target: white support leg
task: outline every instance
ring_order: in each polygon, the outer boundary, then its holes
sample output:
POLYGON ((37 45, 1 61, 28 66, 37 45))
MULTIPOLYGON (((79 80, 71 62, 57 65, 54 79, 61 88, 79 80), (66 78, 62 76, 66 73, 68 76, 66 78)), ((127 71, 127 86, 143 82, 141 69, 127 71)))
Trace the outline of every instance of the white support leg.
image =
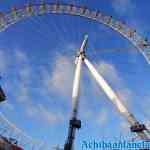
POLYGON ((81 71, 82 61, 84 60, 85 54, 85 48, 87 43, 88 37, 86 36, 85 35, 84 40, 80 48, 78 55, 76 59, 76 67, 74 80, 73 84, 72 101, 72 107, 73 111, 72 114, 73 112, 69 125, 69 129, 67 141, 65 145, 64 146, 64 150, 72 150, 73 148, 73 146, 75 138, 76 129, 80 129, 81 127, 81 121, 77 119, 78 111, 79 96, 80 84, 81 71))
POLYGON ((76 59, 76 67, 74 80, 73 85, 72 100, 73 117, 76 117, 77 115, 78 107, 79 99, 78 101, 79 97, 80 83, 81 70, 82 62, 85 56, 85 49, 88 41, 88 37, 86 34, 85 36, 79 51, 79 55, 76 59))
POLYGON ((77 113, 79 99, 79 95, 80 85, 81 69, 82 62, 82 58, 80 55, 76 63, 76 67, 74 80, 73 85, 72 100, 73 117, 76 117, 77 113))
MULTIPOLYGON (((84 61, 91 73, 98 83, 99 85, 108 97, 113 103, 119 111, 120 113, 124 115, 130 124, 132 126, 133 126, 139 122, 135 119, 135 118, 128 110, 122 102, 117 95, 109 85, 104 79, 98 72, 90 62, 85 58, 84 61)), ((138 132, 137 134, 143 139, 148 139, 147 135, 143 132, 138 132)))

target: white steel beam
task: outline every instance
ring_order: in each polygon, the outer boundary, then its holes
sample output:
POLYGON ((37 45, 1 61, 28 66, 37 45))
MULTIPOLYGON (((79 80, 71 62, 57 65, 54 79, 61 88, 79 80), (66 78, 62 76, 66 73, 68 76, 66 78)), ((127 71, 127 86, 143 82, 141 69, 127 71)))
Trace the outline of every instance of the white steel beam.
MULTIPOLYGON (((99 85, 107 96, 113 103, 116 107, 120 113, 124 115, 130 124, 132 126, 136 125, 138 122, 134 116, 132 115, 134 114, 131 114, 122 102, 117 95, 105 80, 98 72, 90 62, 85 58, 84 61, 91 73, 96 80, 99 85)), ((143 132, 138 132, 137 134, 143 139, 148 139, 147 135, 143 132)))
POLYGON ((82 61, 82 56, 79 56, 79 57, 76 63, 76 67, 74 80, 73 84, 72 99, 73 114, 73 116, 74 118, 77 114, 78 104, 79 99, 78 101, 79 97, 79 93, 80 85, 81 69, 82 61))
POLYGON ((73 109, 73 117, 76 117, 78 109, 79 97, 80 84, 81 70, 82 62, 84 58, 84 53, 88 39, 88 37, 86 34, 85 36, 79 51, 79 56, 77 56, 76 63, 76 67, 74 80, 73 85, 72 97, 72 101, 73 105, 72 103, 73 109))

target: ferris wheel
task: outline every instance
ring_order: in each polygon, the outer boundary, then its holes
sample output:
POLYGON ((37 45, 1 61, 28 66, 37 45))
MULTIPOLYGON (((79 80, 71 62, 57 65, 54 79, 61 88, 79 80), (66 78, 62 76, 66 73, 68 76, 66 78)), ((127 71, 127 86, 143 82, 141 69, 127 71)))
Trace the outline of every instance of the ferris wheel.
MULTIPOLYGON (((41 4, 28 4, 20 8, 12 7, 11 11, 7 13, 0 12, 0 32, 7 30, 7 28, 20 21, 29 17, 42 15, 47 14, 60 14, 58 15, 64 14, 83 17, 96 22, 104 25, 108 27, 121 34, 125 38, 134 46, 136 47, 150 65, 150 45, 147 40, 139 35, 136 30, 129 27, 124 22, 116 20, 111 16, 106 15, 101 12, 97 10, 91 10, 85 7, 73 5, 69 4, 49 3, 42 2, 41 4)), ((126 118, 129 123, 131 127, 132 132, 137 134, 138 137, 143 140, 150 140, 150 135, 149 131, 145 125, 140 123, 132 113, 128 110, 114 91, 111 87, 106 81, 100 74, 94 66, 89 60, 86 54, 86 49, 88 40, 88 36, 86 35, 80 48, 77 54, 75 62, 76 68, 75 72, 73 88, 72 97, 72 115, 70 120, 68 137, 65 145, 63 150, 72 150, 75 136, 76 130, 81 128, 81 122, 78 118, 79 93, 81 71, 82 69, 82 63, 85 63, 88 69, 99 85, 110 100, 115 106, 122 115, 126 118)), ((3 121, 8 123, 11 129, 15 129, 20 136, 24 134, 19 130, 15 126, 8 122, 2 114, 0 114, 3 121)), ((4 93, 2 91, 1 97, 4 97, 4 93)), ((26 139, 30 139, 32 141, 29 137, 25 136, 26 139)))

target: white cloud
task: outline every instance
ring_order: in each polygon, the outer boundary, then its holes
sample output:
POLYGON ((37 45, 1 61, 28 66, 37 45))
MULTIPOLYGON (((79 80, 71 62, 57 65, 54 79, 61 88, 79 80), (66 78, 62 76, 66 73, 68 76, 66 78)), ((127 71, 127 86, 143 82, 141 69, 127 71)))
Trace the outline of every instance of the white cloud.
POLYGON ((128 133, 130 130, 129 131, 130 127, 130 126, 127 121, 122 121, 121 123, 120 121, 120 126, 122 131, 124 132, 122 133, 128 133))
POLYGON ((119 128, 120 126, 120 134, 121 138, 126 139, 130 141, 133 140, 134 137, 130 130, 130 126, 128 122, 125 120, 120 119, 123 121, 120 121, 119 128))
POLYGON ((19 79, 16 79, 18 80, 16 81, 21 83, 17 84, 18 91, 16 91, 15 96, 16 96, 16 100, 21 103, 26 103, 30 100, 29 89, 30 89, 29 84, 31 81, 32 67, 29 63, 29 60, 27 55, 24 50, 15 50, 14 57, 16 62, 15 62, 16 67, 19 67, 16 70, 18 74, 19 79))
POLYGON ((15 50, 15 56, 17 61, 20 62, 24 62, 28 61, 28 58, 26 53, 22 50, 15 50))
POLYGON ((103 108, 98 115, 97 122, 97 123, 101 125, 105 125, 107 122, 109 118, 107 109, 105 108, 103 108))
POLYGON ((80 108, 81 108, 79 112, 79 113, 81 117, 82 118, 86 120, 88 120, 92 118, 93 118, 93 109, 92 111, 90 107, 91 105, 89 107, 88 102, 85 94, 84 96, 80 96, 81 101, 80 102, 80 108))
POLYGON ((29 89, 30 87, 29 86, 31 85, 32 79, 32 74, 35 72, 32 71, 33 69, 31 65, 27 64, 23 64, 23 66, 22 64, 18 70, 17 69, 18 73, 19 80, 18 80, 21 84, 21 89, 19 90, 21 90, 25 89, 25 85, 26 87, 27 88, 29 89))
POLYGON ((150 131, 150 120, 146 120, 145 123, 145 124, 149 131, 150 131))
POLYGON ((16 101, 20 102, 21 103, 27 103, 30 99, 29 92, 29 88, 26 86, 22 84, 21 85, 20 83, 19 88, 15 96, 16 96, 16 101))
POLYGON ((73 79, 74 75, 73 76, 74 70, 74 66, 73 62, 69 57, 60 55, 58 56, 57 56, 56 60, 52 69, 52 73, 51 73, 48 71, 44 70, 43 73, 43 82, 45 87, 51 91, 58 93, 57 92, 61 95, 66 96, 71 95, 73 79))
POLYGON ((22 66, 22 67, 19 71, 20 76, 23 80, 28 81, 26 80, 30 80, 31 74, 31 67, 29 65, 26 65, 22 66))
POLYGON ((33 106, 32 102, 29 106, 29 103, 27 106, 26 104, 25 110, 27 114, 29 117, 33 117, 36 116, 37 112, 37 107, 33 106))
POLYGON ((128 14, 128 13, 134 9, 135 5, 132 0, 113 0, 112 2, 112 6, 116 13, 120 15, 128 14))
POLYGON ((3 108, 8 111, 13 111, 15 109, 13 104, 7 101, 6 101, 2 103, 1 106, 3 108))
POLYGON ((26 51, 20 50, 15 50, 15 58, 17 66, 19 66, 18 73, 19 71, 19 76, 20 76, 23 82, 28 82, 30 80, 31 76, 32 72, 31 74, 32 68, 32 67, 29 62, 30 62, 30 61, 26 53, 24 52, 26 51))
POLYGON ((27 108, 26 106, 26 111, 28 116, 31 117, 35 117, 33 118, 39 119, 50 124, 55 124, 64 120, 63 116, 62 114, 49 111, 44 105, 40 104, 34 105, 35 104, 30 104, 27 108))
POLYGON ((131 104, 132 100, 132 94, 131 90, 127 89, 129 88, 126 88, 122 89, 116 92, 119 98, 123 101, 125 105, 129 107, 133 105, 131 104))
POLYGON ((9 59, 8 59, 7 55, 4 50, 0 50, 0 71, 1 73, 5 72, 7 68, 9 63, 8 62, 9 59))
POLYGON ((98 63, 96 67, 97 67, 98 71, 106 78, 115 84, 120 84, 122 82, 120 77, 119 76, 118 72, 114 66, 113 65, 103 61, 102 61, 98 63))
POLYGON ((42 115, 44 120, 45 118, 45 121, 49 122, 50 124, 55 123, 57 123, 63 120, 63 116, 57 113, 53 113, 51 112, 42 105, 39 105, 38 108, 41 113, 41 117, 42 115))

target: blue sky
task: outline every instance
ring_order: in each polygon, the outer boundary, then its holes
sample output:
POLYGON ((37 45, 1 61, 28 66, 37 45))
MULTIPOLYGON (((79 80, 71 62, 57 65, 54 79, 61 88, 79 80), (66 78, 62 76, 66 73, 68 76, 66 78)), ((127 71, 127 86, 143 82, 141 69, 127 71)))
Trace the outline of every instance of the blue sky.
MULTIPOLYGON (((149 95, 150 83, 149 85, 150 67, 139 52, 125 39, 115 32, 101 24, 82 18, 73 16, 48 14, 38 17, 32 17, 19 22, 11 26, 5 31, 0 33, 0 74, 3 78, 0 82, 6 92, 7 97, 7 101, 0 106, 0 111, 12 122, 19 128, 35 139, 46 142, 49 147, 59 144, 62 147, 67 137, 68 121, 70 117, 71 107, 71 97, 72 85, 74 74, 74 66, 75 55, 82 42, 84 34, 89 34, 89 41, 87 49, 87 56, 124 102, 129 109, 135 114, 139 120, 149 125, 150 112, 148 107, 150 103, 149 95)), ((131 137, 126 120, 119 114, 92 77, 87 69, 85 65, 83 65, 81 85, 80 106, 80 111, 79 116, 82 121, 82 129, 77 133, 76 148, 81 149, 82 140, 89 139, 112 139, 119 138, 121 134, 124 137, 131 137)), ((130 26, 136 29, 144 37, 150 39, 149 16, 150 18, 149 10, 150 2, 137 0, 114 0, 106 1, 107 0, 96 1, 88 0, 72 1, 67 0, 59 2, 74 3, 78 5, 84 5, 92 9, 98 9, 106 14, 111 15, 116 19, 124 21, 130 26)), ((12 1, 6 0, 0 4, 0 10, 6 12, 14 5, 18 7, 23 5, 31 1, 24 1, 14 0, 12 1)), ((37 0, 32 2, 38 3, 40 1, 37 0)), ((49 0, 48 2, 53 2, 49 0)))

